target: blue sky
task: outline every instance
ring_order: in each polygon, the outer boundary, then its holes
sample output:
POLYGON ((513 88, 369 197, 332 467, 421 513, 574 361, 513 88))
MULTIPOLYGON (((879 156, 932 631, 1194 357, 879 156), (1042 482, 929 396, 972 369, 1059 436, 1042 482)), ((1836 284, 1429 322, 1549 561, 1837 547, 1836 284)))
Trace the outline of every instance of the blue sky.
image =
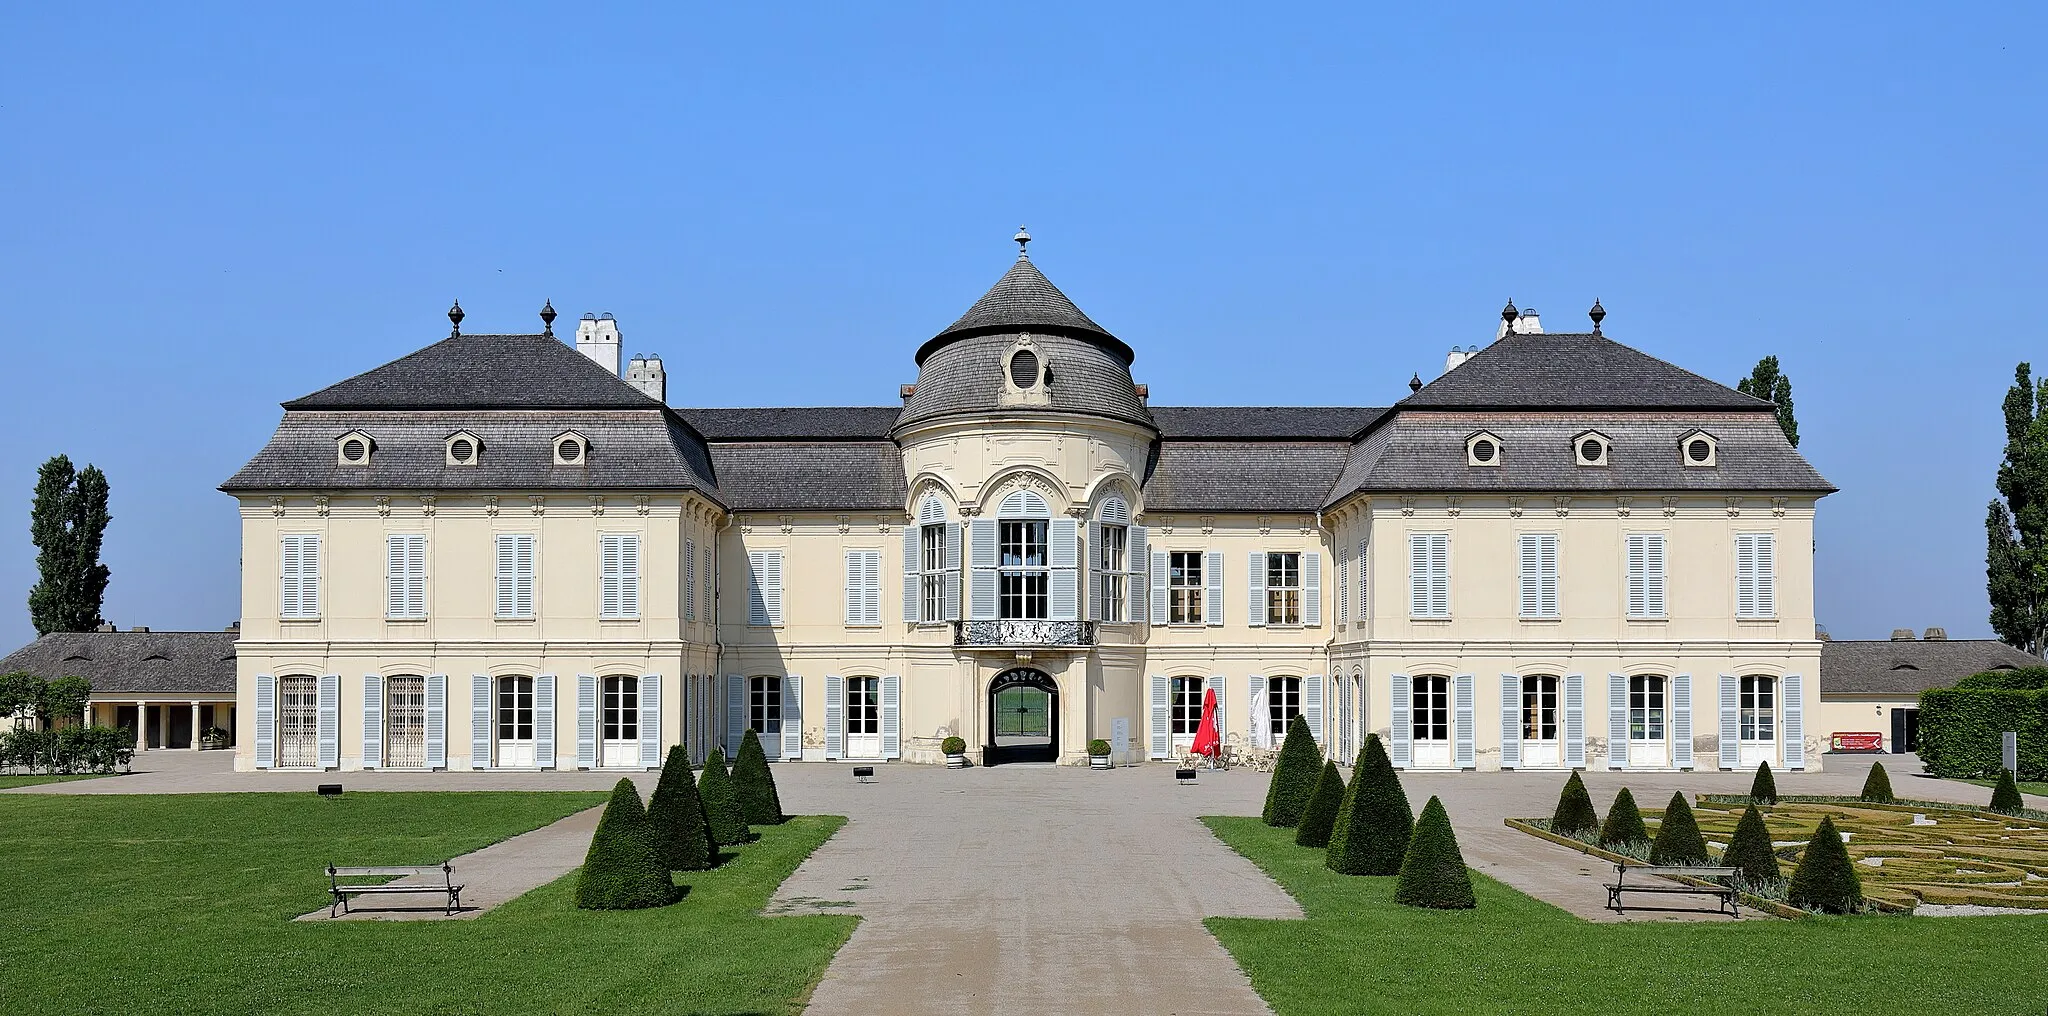
POLYGON ((459 296, 473 331, 532 330, 538 305, 617 314, 628 349, 667 357, 674 403, 707 405, 889 404, 914 373, 910 353, 1002 274, 1020 221, 1038 237, 1033 259, 1087 311, 1138 349, 1136 372, 1160 404, 1388 404, 1453 345, 1486 341, 1509 296, 1565 330, 1600 296, 1610 335, 1730 384, 1771 352, 1793 377, 1805 452, 1843 491, 1823 502, 1817 549, 1819 615, 1838 637, 1880 637, 1901 624, 1986 636, 1982 521, 2003 439, 1997 406, 2016 363, 2048 348, 2043 244, 2047 71, 2029 44, 2048 25, 2039 5, 1760 5, 1730 10, 1635 4, 1596 8, 1195 5, 792 5, 379 8, 10 4, 0 10, 0 301, 10 437, 0 448, 0 647, 29 639, 27 502, 37 464, 58 451, 106 469, 115 490, 107 616, 120 625, 215 629, 238 616, 236 511, 214 487, 260 446, 287 400, 445 336, 444 309, 459 296))

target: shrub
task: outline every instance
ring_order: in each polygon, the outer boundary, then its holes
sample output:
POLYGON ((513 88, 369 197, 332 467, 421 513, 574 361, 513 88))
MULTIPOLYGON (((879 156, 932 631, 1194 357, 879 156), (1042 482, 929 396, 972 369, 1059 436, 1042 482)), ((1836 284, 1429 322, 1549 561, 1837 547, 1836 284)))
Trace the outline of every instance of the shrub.
POLYGON ((732 780, 744 819, 750 825, 780 825, 785 819, 773 775, 758 736, 754 730, 747 729, 731 774, 732 780))
MULTIPOLYGON (((2003 767, 2002 734, 2010 730, 2018 734, 2018 779, 2048 779, 2048 689, 2021 689, 2002 687, 1961 687, 1923 691, 1917 751, 1927 771, 1943 778, 1961 779, 1994 778, 2003 767)), ((2016 671, 1977 676, 2015 684, 2021 679, 2008 677, 2016 671)))
POLYGON ((1087 745, 1087 754, 1091 757, 1102 758, 1111 755, 1111 747, 1107 739, 1090 739, 1087 745))
POLYGON ((941 747, 942 754, 950 756, 963 755, 966 750, 966 743, 963 738, 954 735, 946 737, 942 742, 941 747))
POLYGON ((1749 793, 1752 802, 1768 805, 1775 805, 1778 801, 1778 795, 1773 774, 1767 761, 1760 762, 1749 793))
POLYGON ((1297 825, 1319 774, 1321 753, 1307 724, 1298 719, 1289 725, 1270 783, 1263 813, 1265 824, 1276 827, 1293 827, 1297 825))
POLYGON ((1472 885, 1447 814, 1439 799, 1433 795, 1425 806, 1399 870, 1395 898, 1398 903, 1409 906, 1439 909, 1469 909, 1477 906, 1472 885))
POLYGON ((1651 848, 1650 863, 1657 865, 1697 865, 1707 863, 1709 854, 1695 818, 1682 792, 1674 792, 1660 822, 1659 828, 1651 848))
POLYGON ((1859 797, 1863 802, 1888 804, 1897 802, 1887 774, 1881 762, 1873 764, 1860 793, 1859 797))
POLYGON ((1738 869, 1739 876, 1754 886, 1782 878, 1769 831, 1758 809, 1752 804, 1746 808, 1735 829, 1721 863, 1738 869))
POLYGON ((738 845, 747 841, 749 832, 745 816, 721 751, 716 749, 708 754, 697 785, 713 845, 720 846, 738 845))
POLYGON ((125 730, 99 726, 73 726, 45 733, 46 741, 50 742, 50 766, 55 771, 66 772, 110 773, 130 765, 134 751, 133 734, 125 730))
POLYGON ((1398 776, 1376 734, 1369 735, 1357 763, 1326 852, 1326 864, 1331 870, 1350 875, 1398 875, 1413 833, 1413 814, 1398 776))
POLYGON ((710 867, 714 860, 714 851, 705 814, 685 746, 679 744, 670 749, 649 806, 648 817, 658 852, 670 870, 698 870, 710 867))
POLYGON ((2023 691, 2048 689, 2048 667, 2027 667, 2008 670, 1983 672, 1966 677, 1958 681, 1954 687, 1961 689, 1999 690, 2016 690, 2023 691))
POLYGON ((1296 843, 1304 847, 1327 848, 1345 792, 1345 783, 1334 762, 1326 761, 1315 785, 1297 828, 1296 843))
POLYGON ((1830 817, 1824 817, 1805 848, 1788 886, 1787 899, 1791 905, 1802 909, 1830 913, 1849 913, 1859 909, 1862 903, 1860 880, 1844 844, 1830 817))
POLYGON ((622 778, 616 785, 591 842, 576 888, 576 906, 585 909, 621 910, 662 906, 674 902, 680 894, 654 843, 653 832, 637 792, 630 780, 622 778))
POLYGON ((1624 787, 1618 793, 1599 834, 1598 845, 1606 850, 1633 843, 1648 842, 1650 838, 1637 805, 1630 790, 1624 787))
POLYGON ((1561 793, 1549 827, 1552 832, 1568 836, 1577 836, 1591 833, 1599 828, 1600 822, 1587 790, 1579 774, 1575 771, 1569 777, 1561 793))
POLYGON ((2013 774, 2010 770, 2002 770, 1988 807, 1992 811, 2005 814, 2017 814, 2024 809, 2024 800, 2016 785, 2013 774))

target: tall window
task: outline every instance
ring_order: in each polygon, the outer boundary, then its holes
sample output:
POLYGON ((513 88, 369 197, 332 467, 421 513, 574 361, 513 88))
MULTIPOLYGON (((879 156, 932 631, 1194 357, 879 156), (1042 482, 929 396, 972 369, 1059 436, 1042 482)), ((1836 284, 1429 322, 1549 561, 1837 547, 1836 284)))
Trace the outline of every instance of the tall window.
POLYGON ((1775 715, 1776 711, 1775 679, 1764 675, 1744 675, 1739 682, 1740 731, 1739 738, 1744 741, 1771 741, 1776 739, 1775 715))
POLYGON ((313 767, 318 766, 318 695, 317 678, 309 675, 290 675, 277 677, 276 766, 284 768, 313 767))
POLYGON ((1742 533, 1736 535, 1736 614, 1739 619, 1769 619, 1775 617, 1775 558, 1774 533, 1742 533))
POLYGON ((1447 619, 1451 616, 1448 589, 1448 533, 1412 533, 1410 537, 1411 565, 1411 616, 1423 619, 1447 619))
POLYGON ((425 768, 425 678, 420 676, 396 676, 385 679, 384 721, 385 727, 384 764, 388 768, 425 768))
POLYGON ((1627 614, 1630 619, 1663 619, 1666 615, 1665 586, 1666 580, 1665 557, 1665 535, 1660 533, 1633 533, 1626 536, 1626 578, 1627 614))
POLYGON ((1559 617, 1558 589, 1558 536, 1553 533, 1526 533, 1519 536, 1520 588, 1519 616, 1524 619, 1555 619, 1559 617))
POLYGON ((1558 738, 1559 678, 1553 675, 1538 675, 1521 678, 1522 700, 1522 738, 1526 740, 1551 741, 1558 738))
POLYGON ((604 619, 637 619, 639 615, 640 566, 640 536, 632 533, 609 533, 600 535, 600 617, 604 619))
POLYGON ((1273 625, 1297 625, 1301 623, 1302 595, 1301 554, 1297 552, 1270 552, 1265 555, 1267 574, 1266 579, 1267 623, 1273 625))
POLYGON ((534 739, 534 679, 529 676, 508 676, 499 678, 497 685, 497 737, 502 742, 528 742, 534 739))
POLYGON ((1629 677, 1629 701, 1628 710, 1629 736, 1631 740, 1657 741, 1665 738, 1666 706, 1666 681, 1661 675, 1638 675, 1629 677))
POLYGON ((944 599, 946 574, 945 555, 946 524, 941 522, 922 525, 919 530, 920 552, 920 585, 921 619, 928 622, 946 618, 944 599))
POLYGON ((845 595, 845 621, 850 626, 878 626, 881 622, 881 553, 876 550, 850 550, 845 553, 846 580, 845 595))
POLYGON ((846 734, 857 736, 880 735, 879 712, 880 708, 879 677, 848 677, 846 684, 846 734))
POLYGON ((999 617, 1006 619, 1045 619, 1048 615, 1048 600, 1047 520, 1000 520, 999 525, 999 617))
POLYGON ((495 538, 496 578, 495 617, 499 619, 528 619, 534 616, 535 537, 531 534, 498 534, 495 538))
POLYGON ((1204 553, 1192 551, 1173 551, 1169 555, 1168 596, 1168 618, 1170 624, 1202 624, 1204 620, 1204 553))
POLYGON ((425 585, 426 566, 425 535, 392 534, 387 536, 387 619, 422 620, 427 616, 425 585))
POLYGON ((1411 693, 1411 732, 1415 741, 1446 741, 1450 739, 1450 723, 1451 711, 1449 678, 1441 675, 1426 675, 1414 677, 1411 693))
POLYGON ((1300 678, 1289 676, 1269 677, 1267 692, 1267 703, 1271 735, 1277 745, 1286 734, 1292 722, 1300 715, 1300 678))
POLYGON ((279 616, 284 619, 316 619, 320 617, 321 537, 317 534, 293 534, 280 537, 281 558, 280 565, 281 584, 279 616))
POLYGON ((758 676, 750 679, 749 722, 752 730, 766 737, 779 736, 781 732, 781 700, 782 678, 770 676, 758 676))
POLYGON ((638 726, 639 708, 638 695, 639 679, 631 676, 611 676, 604 679, 603 739, 608 742, 636 742, 640 736, 638 726))
POLYGON ((1097 560, 1100 579, 1100 618, 1105 621, 1123 621, 1130 618, 1128 611, 1129 584, 1127 547, 1128 529, 1125 525, 1104 523, 1100 526, 1101 544, 1097 552, 1097 560))
POLYGON ((1198 730, 1201 717, 1205 681, 1200 677, 1176 677, 1171 679, 1170 717, 1172 734, 1178 737, 1192 737, 1198 730))

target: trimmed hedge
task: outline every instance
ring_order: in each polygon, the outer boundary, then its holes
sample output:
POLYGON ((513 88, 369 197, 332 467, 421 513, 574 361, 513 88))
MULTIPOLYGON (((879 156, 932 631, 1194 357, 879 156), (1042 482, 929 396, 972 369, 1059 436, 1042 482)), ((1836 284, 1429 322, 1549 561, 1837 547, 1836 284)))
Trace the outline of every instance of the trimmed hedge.
POLYGON ((1296 843, 1304 847, 1327 848, 1346 789, 1345 783, 1334 762, 1326 761, 1305 808, 1296 832, 1296 843))
POLYGON ((1742 877, 1753 886, 1780 879, 1782 875, 1767 826, 1755 804, 1747 806, 1735 829, 1721 863, 1738 869, 1742 877))
POLYGON ((722 749, 709 752, 698 782, 698 786, 712 841, 717 847, 744 844, 749 836, 749 829, 732 780, 727 769, 722 749))
POLYGON ((745 821, 750 825, 779 825, 785 821, 776 785, 758 735, 751 728, 746 731, 731 773, 732 779, 745 821))
POLYGON ((1298 719, 1290 724, 1271 778, 1262 816, 1267 825, 1275 827, 1293 827, 1298 824, 1318 779, 1322 754, 1307 724, 1298 719))
POLYGON ((1600 820, 1584 784, 1578 772, 1573 771, 1561 793, 1549 827, 1551 831, 1568 836, 1590 833, 1600 828, 1600 820))
POLYGON ((1824 817, 1804 850, 1788 886, 1787 902, 1804 910, 1843 914, 1860 910, 1863 899, 1860 881, 1844 844, 1830 817, 1824 817))
POLYGON ((1682 792, 1674 792, 1661 819, 1658 831, 1651 848, 1650 863, 1656 865, 1698 865, 1707 863, 1709 857, 1706 845, 1691 809, 1682 792))
POLYGON ((1605 849, 1613 849, 1632 843, 1646 843, 1651 839, 1649 834, 1630 790, 1624 787, 1618 793, 1604 825, 1600 829, 1597 845, 1605 849))
POLYGON ((1409 906, 1437 909, 1469 909, 1477 906, 1470 878, 1445 809, 1437 797, 1431 796, 1415 826, 1413 837, 1398 873, 1395 897, 1397 903, 1409 906))
POLYGON ((676 901, 681 895, 655 844, 653 831, 636 790, 630 780, 622 778, 615 786, 589 847, 576 890, 576 905, 583 909, 622 910, 663 906, 676 901))
POLYGON ((1776 804, 1778 800, 1778 793, 1773 775, 1767 760, 1759 763, 1750 792, 1750 797, 1753 802, 1767 805, 1776 804))
POLYGON ((1891 804, 1897 802, 1886 771, 1880 761, 1873 764, 1859 795, 1859 800, 1870 803, 1891 804))
POLYGON ((659 853, 671 870, 700 870, 711 866, 716 858, 707 822, 685 745, 678 744, 670 749, 648 808, 648 817, 659 853))
POLYGON ((2009 730, 2018 733, 2018 778, 2034 780, 2048 779, 2048 689, 2027 689, 1999 686, 2031 682, 2032 670, 1978 674, 1954 688, 1928 690, 1922 693, 1917 751, 1927 772, 1948 779, 1994 778, 2003 766, 2002 734, 2009 730))
POLYGON ((2016 815, 2025 808, 2024 800, 2016 785, 2012 771, 2005 770, 2000 773, 1999 780, 1993 792, 1989 807, 1991 811, 2004 814, 2016 815))
POLYGON ((1999 671, 1989 671, 1968 676, 1958 681, 1954 687, 1961 689, 2008 690, 2048 690, 2048 666, 1999 671))
POLYGON ((1408 851, 1414 827, 1413 814, 1398 776, 1376 734, 1370 734, 1361 752, 1326 853, 1326 867, 1340 873, 1354 875, 1397 875, 1408 851))

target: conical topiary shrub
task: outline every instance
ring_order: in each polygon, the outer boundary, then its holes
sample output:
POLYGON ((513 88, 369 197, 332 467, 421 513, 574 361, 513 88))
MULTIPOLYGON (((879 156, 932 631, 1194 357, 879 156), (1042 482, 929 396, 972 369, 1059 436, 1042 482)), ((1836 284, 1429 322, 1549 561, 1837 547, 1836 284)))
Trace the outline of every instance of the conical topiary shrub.
POLYGON ((2018 814, 2024 807, 2024 800, 2017 787, 2012 770, 2001 770, 2000 776, 1991 798, 1989 810, 2004 814, 2018 814))
POLYGON ((1737 868, 1742 878, 1752 886, 1783 878, 1769 832, 1760 812, 1753 804, 1746 809, 1739 821, 1721 861, 1722 865, 1737 868))
POLYGON ((1860 910, 1862 903, 1860 881, 1846 847, 1830 817, 1825 817, 1803 851, 1788 887, 1787 900, 1792 906, 1811 911, 1842 914, 1860 910))
POLYGON ((722 752, 714 750, 709 752, 699 779, 698 788, 713 844, 721 846, 740 845, 748 840, 749 830, 722 752))
POLYGON ((1376 735, 1369 735, 1358 761, 1326 853, 1326 866, 1337 872, 1354 875, 1398 875, 1413 833, 1413 814, 1398 777, 1385 750, 1376 735))
POLYGON ((1599 829, 1600 821, 1586 788, 1579 774, 1575 771, 1569 777, 1561 793, 1549 827, 1551 832, 1568 836, 1583 836, 1599 829))
POLYGON ((576 906, 585 909, 623 910, 661 906, 674 902, 680 894, 657 847, 637 790, 629 780, 622 778, 616 785, 595 832, 580 874, 576 892, 576 906))
POLYGON ((705 816, 685 746, 679 744, 670 749, 648 808, 648 819, 658 851, 670 870, 700 870, 711 866, 714 853, 705 816))
POLYGON ((1755 775, 1750 792, 1750 797, 1753 803, 1772 805, 1778 803, 1778 794, 1773 774, 1767 761, 1760 763, 1755 775))
POLYGON ((1881 762, 1873 763, 1859 796, 1862 802, 1889 804, 1897 802, 1887 774, 1881 762))
POLYGON ((756 732, 750 728, 745 734, 731 773, 733 782, 745 821, 750 825, 779 825, 785 820, 776 786, 766 756, 756 732))
POLYGON ((1674 792, 1660 822, 1659 828, 1651 848, 1650 863, 1657 865, 1702 865, 1708 862, 1707 848, 1692 811, 1682 792, 1674 792))
POLYGON ((1624 849, 1628 844, 1648 842, 1650 838, 1639 809, 1630 790, 1624 787, 1618 793, 1599 834, 1598 845, 1604 849, 1624 849))
POLYGON ((1265 824, 1276 827, 1292 827, 1297 825, 1319 776, 1321 753, 1307 723, 1298 718, 1289 724, 1270 783, 1263 813, 1265 824))
POLYGON ((1395 900, 1402 905, 1438 909, 1469 909, 1476 906, 1472 884, 1445 809, 1438 798, 1433 796, 1428 802, 1415 826, 1412 839, 1399 871, 1395 900))
POLYGON ((1297 828, 1296 843, 1303 847, 1324 848, 1328 846, 1346 789, 1345 783, 1334 762, 1325 762, 1297 828))

